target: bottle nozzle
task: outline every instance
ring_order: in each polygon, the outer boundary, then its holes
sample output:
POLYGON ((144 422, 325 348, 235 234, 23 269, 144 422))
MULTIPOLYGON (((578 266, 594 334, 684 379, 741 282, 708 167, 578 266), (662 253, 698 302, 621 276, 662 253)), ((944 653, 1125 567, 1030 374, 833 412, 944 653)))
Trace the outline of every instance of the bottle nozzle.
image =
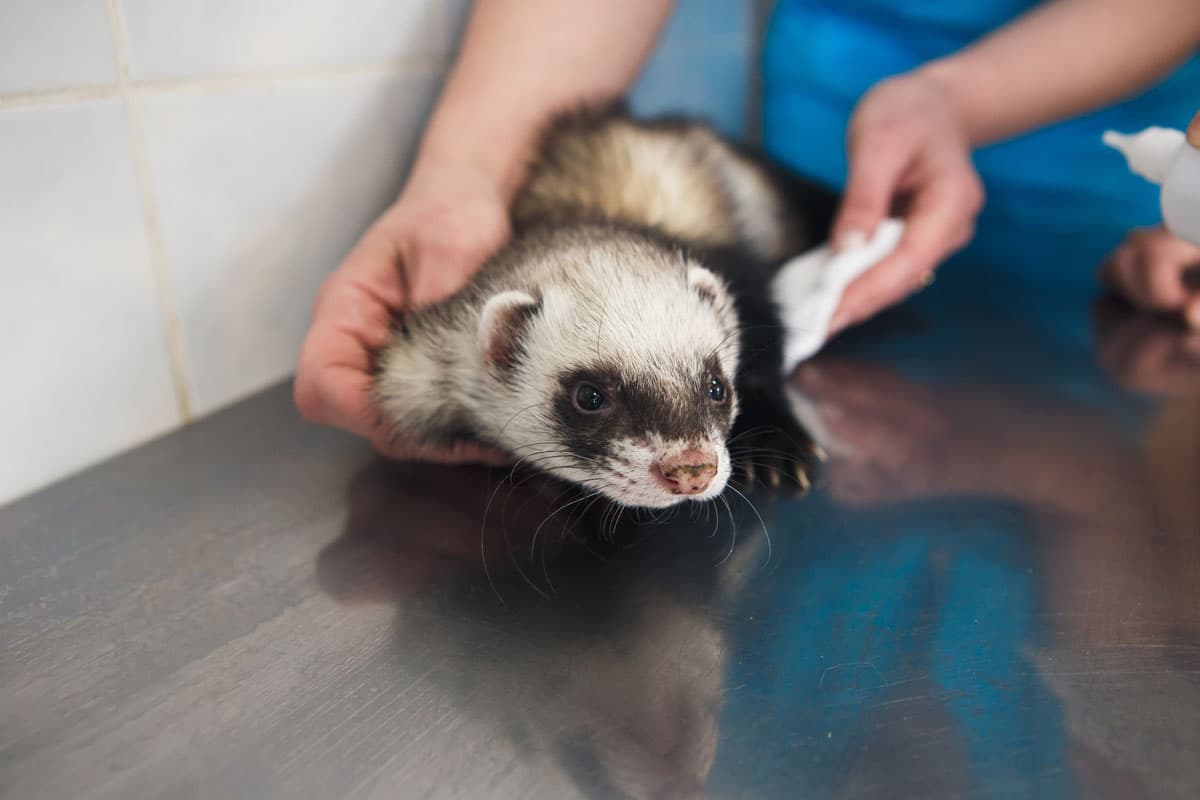
POLYGON ((1127 149, 1131 140, 1130 136, 1114 131, 1105 131, 1101 139, 1105 145, 1117 150, 1123 154, 1127 154, 1127 149))
POLYGON ((1104 144, 1117 150, 1125 156, 1130 170, 1156 184, 1161 184, 1165 179, 1172 162, 1185 140, 1184 134, 1178 130, 1159 127, 1151 127, 1139 133, 1130 135, 1109 131, 1104 133, 1102 139, 1104 144))

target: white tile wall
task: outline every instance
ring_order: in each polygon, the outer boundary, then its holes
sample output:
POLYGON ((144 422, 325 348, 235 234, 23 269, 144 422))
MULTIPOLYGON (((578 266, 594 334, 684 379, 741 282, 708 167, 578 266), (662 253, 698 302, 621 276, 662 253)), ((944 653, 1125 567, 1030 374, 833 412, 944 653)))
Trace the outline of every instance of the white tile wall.
POLYGON ((0 93, 30 92, 112 84, 116 79, 116 69, 104 0, 4 0, 0 5, 0 93))
POLYGON ((111 100, 67 106, 6 109, 0 115, 0 376, 0 499, 14 497, 104 456, 166 430, 180 422, 154 286, 125 115, 119 100, 111 100))
POLYGON ((450 24, 442 3, 425 0, 121 0, 132 76, 135 80, 179 79, 287 69, 320 70, 444 55, 449 47, 450 24))
MULTIPOLYGON (((291 372, 317 285, 395 192, 450 55, 468 0, 0 0, 0 504, 187 421, 185 411, 203 415, 291 372)), ((740 92, 744 11, 738 0, 683 0, 663 48, 637 94, 637 108, 648 111, 683 105, 737 131, 744 117, 740 92)))
POLYGON ((182 333, 193 410, 201 415, 290 374, 310 318, 311 302, 321 281, 339 262, 366 226, 399 191, 408 157, 434 96, 434 74, 345 76, 211 92, 201 91, 149 94, 138 99, 152 184, 182 333))

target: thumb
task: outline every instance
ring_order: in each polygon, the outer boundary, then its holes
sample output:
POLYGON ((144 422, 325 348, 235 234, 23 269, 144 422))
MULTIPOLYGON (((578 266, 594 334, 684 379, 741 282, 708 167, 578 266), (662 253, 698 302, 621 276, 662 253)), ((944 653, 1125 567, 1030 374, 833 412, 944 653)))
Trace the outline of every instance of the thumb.
POLYGON ((1193 118, 1188 126, 1186 133, 1187 137, 1187 142, 1194 147, 1200 148, 1200 113, 1197 113, 1193 118))
POLYGON ((903 151, 893 146, 882 146, 870 136, 854 137, 849 154, 850 160, 848 181, 841 205, 832 228, 832 239, 835 246, 843 246, 847 237, 856 232, 869 237, 888 213, 906 160, 903 151))

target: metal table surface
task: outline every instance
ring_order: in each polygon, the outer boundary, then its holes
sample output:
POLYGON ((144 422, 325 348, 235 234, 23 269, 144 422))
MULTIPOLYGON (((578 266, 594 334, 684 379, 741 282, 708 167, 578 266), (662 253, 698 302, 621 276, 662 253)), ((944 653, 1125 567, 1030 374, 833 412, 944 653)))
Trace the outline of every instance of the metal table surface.
POLYGON ((1033 303, 976 275, 940 281, 914 303, 834 345, 795 380, 831 454, 807 497, 764 488, 745 501, 653 519, 562 510, 557 489, 535 478, 494 471, 383 464, 359 441, 299 421, 285 385, 0 510, 0 796, 16 798, 258 797, 262 798, 903 797, 1198 798, 1200 782, 1200 346, 1172 324, 1048 295, 1033 303))

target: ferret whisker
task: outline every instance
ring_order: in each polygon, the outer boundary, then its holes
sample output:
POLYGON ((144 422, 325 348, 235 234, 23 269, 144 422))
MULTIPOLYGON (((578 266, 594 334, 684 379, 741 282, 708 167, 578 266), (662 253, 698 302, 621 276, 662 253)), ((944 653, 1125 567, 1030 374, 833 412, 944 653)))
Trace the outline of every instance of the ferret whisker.
POLYGON ((708 357, 710 357, 718 351, 718 349, 726 345, 731 338, 751 331, 768 329, 782 331, 789 330, 793 330, 801 332, 808 332, 805 328, 789 328, 779 323, 768 323, 753 325, 747 324, 739 325, 734 328, 709 352, 708 357))
POLYGON ((564 504, 556 508, 547 515, 535 530, 530 543, 530 558, 533 558, 537 540, 544 526, 556 515, 562 511, 586 500, 589 496, 585 496, 571 500, 564 504))
MULTIPOLYGON (((607 564, 610 560, 596 551, 592 548, 587 536, 581 536, 578 541, 583 550, 591 556, 601 562, 607 564)), ((587 514, 591 507, 597 502, 607 499, 603 495, 599 495, 593 499, 592 503, 585 507, 583 514, 587 514)))
POLYGON ((611 505, 611 512, 608 516, 607 535, 607 542, 614 543, 616 539, 617 525, 626 507, 624 504, 617 502, 611 505))
MULTIPOLYGON (((578 511, 579 517, 579 521, 582 522, 595 504, 604 498, 604 495, 598 491, 593 492, 591 501, 578 511)), ((575 514, 574 510, 571 514, 575 514)))
POLYGON ((537 586, 521 567, 514 555, 511 540, 508 539, 507 531, 503 531, 506 544, 508 546, 509 560, 518 574, 528 586, 544 599, 550 599, 549 593, 537 586))
MULTIPOLYGON (((547 544, 543 541, 541 552, 541 562, 543 576, 552 593, 556 592, 556 588, 549 574, 546 559, 547 544)), ((576 501, 563 507, 565 508, 586 501, 583 512, 603 494, 597 490, 592 492, 585 494, 576 501)), ((575 511, 571 511, 565 519, 560 532, 560 543, 564 540, 575 513, 575 511)), ((558 513, 563 509, 559 508, 551 516, 558 513)), ((538 538, 535 530, 534 541, 538 538)), ((532 556, 532 542, 531 544, 531 558, 532 556)))
MULTIPOLYGON (((512 480, 518 470, 524 462, 528 460, 528 457, 522 457, 517 459, 509 470, 505 478, 501 480, 501 486, 505 480, 512 480)), ((551 444, 549 441, 543 444, 551 444)), ((540 446, 535 444, 530 446, 540 446)), ((513 455, 518 455, 515 451, 513 455)), ((514 489, 516 485, 514 484, 514 489)))
POLYGON ((767 558, 763 565, 764 568, 770 564, 773 553, 773 547, 768 528, 765 523, 765 521, 753 502, 744 494, 732 485, 728 487, 743 500, 751 509, 757 517, 764 534, 767 546, 767 558))
MULTIPOLYGON (((506 602, 499 591, 491 574, 487 561, 486 535, 488 527, 488 519, 491 508, 497 494, 506 481, 510 479, 520 462, 509 472, 509 476, 501 480, 492 491, 486 504, 481 522, 480 541, 480 550, 481 560, 484 572, 490 586, 501 604, 506 602)), ((503 530, 503 520, 500 528, 503 530)))
MULTIPOLYGON (((550 502, 552 504, 557 503, 568 495, 577 491, 577 487, 568 484, 559 491, 550 502)), ((538 493, 534 492, 529 492, 523 497, 522 502, 518 510, 522 511, 539 497, 538 493)), ((511 494, 506 500, 501 512, 501 524, 506 524, 508 507, 508 504, 512 496, 511 494)), ((524 483, 528 477, 519 484, 514 484, 514 488, 524 483)))
POLYGON ((614 503, 609 503, 602 512, 598 532, 602 541, 610 541, 607 536, 607 522, 608 518, 614 511, 616 504, 614 503))
POLYGON ((716 505, 716 498, 709 500, 705 505, 707 509, 713 512, 714 522, 713 530, 710 533, 707 538, 712 540, 716 536, 719 530, 721 520, 719 510, 716 505))
POLYGON ((547 449, 530 454, 524 454, 527 459, 535 457, 540 453, 553 452, 558 452, 580 461, 591 463, 601 463, 601 459, 581 455, 569 452, 561 442, 552 440, 527 444, 514 449, 514 454, 521 454, 521 451, 537 447, 543 447, 547 449))
POLYGON ((561 527, 559 540, 560 544, 560 551, 562 545, 565 541, 569 528, 583 522, 588 512, 598 500, 603 497, 603 493, 599 490, 594 490, 586 494, 587 503, 581 508, 575 508, 570 511, 561 527))
POLYGON ((748 448, 735 451, 731 451, 731 457, 736 461, 743 460, 748 457, 757 456, 773 456, 781 459, 798 463, 802 463, 806 460, 795 456, 793 452, 774 448, 760 447, 762 448, 748 448))
POLYGON ((501 427, 495 438, 500 439, 509 426, 517 417, 526 412, 537 407, 542 404, 540 400, 530 404, 516 411, 501 427))
MULTIPOLYGON (((523 458, 517 461, 505 477, 500 480, 490 494, 484 510, 481 522, 480 543, 481 562, 490 587, 501 603, 506 602, 496 585, 487 561, 486 536, 490 511, 498 493, 507 481, 512 486, 512 478, 525 459, 523 458)), ((509 547, 511 556, 511 543, 508 539, 506 530, 502 517, 500 529, 509 547)))
POLYGON ((546 440, 521 444, 513 448, 513 453, 518 453, 523 450, 544 446, 554 446, 559 448, 563 448, 565 453, 565 446, 561 440, 552 440, 546 440))
POLYGON ((708 354, 706 358, 710 358, 723 347, 730 343, 739 344, 739 340, 734 338, 750 331, 762 329, 776 329, 780 326, 773 324, 763 324, 759 325, 738 325, 728 332, 708 354))
POLYGON ((715 566, 722 566, 732 555, 736 546, 737 536, 737 524, 733 514, 732 509, 725 495, 721 494, 719 498, 725 506, 730 521, 731 529, 731 533, 729 550, 721 560, 717 562, 715 566))
POLYGON ((732 444, 747 437, 773 433, 782 433, 781 427, 770 425, 759 425, 744 430, 733 436, 727 442, 727 444, 732 444))
POLYGON ((609 539, 610 542, 614 542, 616 537, 617 532, 621 517, 623 514, 626 507, 622 504, 618 504, 616 507, 616 513, 612 516, 611 527, 611 531, 609 539))
POLYGON ((707 361, 713 357, 727 341, 733 340, 735 342, 739 341, 736 337, 740 336, 741 331, 739 327, 734 327, 706 354, 704 360, 707 361))

